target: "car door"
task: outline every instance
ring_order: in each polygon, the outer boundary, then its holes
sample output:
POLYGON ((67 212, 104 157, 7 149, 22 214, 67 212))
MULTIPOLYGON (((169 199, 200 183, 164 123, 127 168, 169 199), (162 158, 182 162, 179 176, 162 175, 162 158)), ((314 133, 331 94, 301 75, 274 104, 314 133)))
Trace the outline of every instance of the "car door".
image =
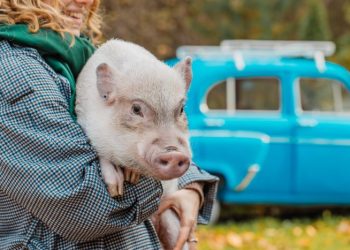
POLYGON ((299 99, 296 103, 299 110, 296 121, 295 134, 296 174, 296 185, 295 187, 297 194, 304 195, 304 199, 310 201, 315 200, 329 202, 341 202, 345 200, 340 198, 342 194, 350 194, 349 184, 350 174, 350 94, 344 83, 336 79, 320 77, 301 77, 295 80, 296 87, 299 91, 299 99))
POLYGON ((235 199, 249 199, 271 201, 276 200, 277 195, 282 195, 291 190, 291 169, 290 162, 291 153, 290 138, 292 125, 283 112, 282 95, 282 79, 278 76, 267 75, 263 76, 245 75, 242 72, 240 76, 231 77, 218 81, 208 88, 202 100, 202 123, 196 125, 203 130, 217 132, 216 139, 217 145, 212 139, 208 145, 203 142, 194 146, 202 149, 205 153, 198 155, 198 161, 208 159, 212 154, 213 164, 222 160, 231 165, 231 171, 236 173, 235 185, 239 184, 247 175, 249 170, 249 164, 259 161, 261 169, 242 196, 236 195, 230 198, 235 199), (264 147, 257 142, 249 144, 239 137, 263 138, 268 147, 264 147), (247 191, 251 194, 256 192, 257 196, 248 196, 247 191), (253 161, 258 156, 259 160, 253 161))

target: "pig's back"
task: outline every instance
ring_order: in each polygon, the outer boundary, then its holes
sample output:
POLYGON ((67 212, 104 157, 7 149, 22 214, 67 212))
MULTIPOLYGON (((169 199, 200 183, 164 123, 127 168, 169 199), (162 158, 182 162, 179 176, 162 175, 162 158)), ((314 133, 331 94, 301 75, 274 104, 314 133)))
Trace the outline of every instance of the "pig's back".
POLYGON ((113 39, 105 43, 100 47, 96 51, 93 55, 88 61, 82 70, 78 78, 77 85, 83 85, 87 87, 96 83, 96 69, 98 65, 102 63, 106 63, 117 69, 120 72, 127 74, 131 72, 135 72, 136 74, 138 68, 143 68, 151 66, 154 67, 155 65, 159 66, 163 68, 166 67, 164 63, 160 62, 155 56, 148 51, 142 47, 136 44, 117 39, 113 39))
POLYGON ((110 52, 114 50, 115 52, 114 54, 120 58, 125 60, 127 58, 131 60, 142 57, 142 58, 147 59, 154 60, 158 60, 156 57, 144 48, 136 44, 121 40, 115 39, 107 42, 100 48, 100 52, 105 54, 109 54, 110 52))
POLYGON ((143 65, 147 65, 147 63, 155 64, 159 64, 159 60, 152 54, 148 51, 142 47, 136 44, 120 40, 114 39, 116 40, 111 40, 102 45, 96 52, 96 59, 101 62, 105 60, 111 64, 109 65, 113 65, 117 66, 119 71, 126 72, 128 71, 131 65, 136 65, 142 63, 143 65))

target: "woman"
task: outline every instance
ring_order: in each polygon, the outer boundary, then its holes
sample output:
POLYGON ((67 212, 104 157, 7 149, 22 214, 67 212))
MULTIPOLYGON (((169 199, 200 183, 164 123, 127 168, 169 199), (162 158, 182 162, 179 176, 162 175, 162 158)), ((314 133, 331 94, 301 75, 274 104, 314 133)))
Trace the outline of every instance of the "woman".
MULTIPOLYGON (((149 217, 158 209, 162 190, 160 182, 143 176, 136 185, 125 183, 124 196, 114 199, 109 196, 101 177, 97 156, 79 125, 75 122, 74 107, 75 80, 82 67, 94 50, 88 39, 97 44, 101 39, 100 20, 98 13, 99 0, 18 0, 0 0, 0 151, 0 249, 160 249, 159 241, 149 217)), ((180 214, 182 227, 177 247, 180 248, 187 239, 194 250, 196 242, 194 237, 195 223, 198 215, 199 222, 206 222, 209 218, 217 180, 192 164, 186 175, 181 178, 180 185, 181 190, 161 202, 159 212, 171 206, 180 214)))

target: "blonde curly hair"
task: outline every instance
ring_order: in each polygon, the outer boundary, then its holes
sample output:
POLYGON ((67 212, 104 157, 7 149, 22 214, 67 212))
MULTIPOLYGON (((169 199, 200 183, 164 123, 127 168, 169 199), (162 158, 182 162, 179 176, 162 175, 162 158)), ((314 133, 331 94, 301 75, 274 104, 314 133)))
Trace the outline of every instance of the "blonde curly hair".
MULTIPOLYGON (((62 12, 63 6, 60 0, 50 0, 50 4, 41 0, 0 0, 0 23, 13 24, 20 23, 24 23, 28 24, 29 30, 34 33, 38 31, 41 28, 49 28, 58 32, 63 36, 66 31, 74 37, 74 36, 69 30, 64 27, 64 24, 67 18, 62 12)), ((100 0, 94 0, 90 8, 82 30, 82 34, 87 35, 91 39, 94 44, 98 44, 102 42, 101 21, 100 15, 98 11, 100 3, 100 0)))

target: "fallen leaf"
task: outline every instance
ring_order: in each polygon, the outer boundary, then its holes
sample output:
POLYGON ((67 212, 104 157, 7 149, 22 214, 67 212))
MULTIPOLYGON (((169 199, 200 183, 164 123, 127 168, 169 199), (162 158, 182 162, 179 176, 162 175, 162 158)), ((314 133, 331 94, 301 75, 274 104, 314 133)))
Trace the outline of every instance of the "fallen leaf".
POLYGON ((292 231, 293 233, 293 235, 297 236, 301 236, 303 232, 302 228, 298 227, 294 227, 292 231))
POLYGON ((228 243, 232 246, 237 248, 241 248, 243 245, 243 241, 241 236, 235 233, 229 233, 226 238, 228 243))
POLYGON ((306 227, 306 234, 311 237, 315 236, 317 232, 317 230, 312 226, 310 225, 306 227))
POLYGON ((304 247, 305 247, 305 248, 310 246, 311 242, 311 240, 307 238, 302 238, 298 240, 297 243, 299 246, 304 247))
POLYGON ((276 236, 277 232, 277 230, 273 228, 268 228, 265 230, 265 234, 267 237, 271 237, 276 236))
POLYGON ((350 234, 350 222, 346 220, 342 220, 339 224, 337 228, 337 230, 339 233, 346 234, 350 234))
POLYGON ((243 231, 242 236, 243 241, 248 242, 250 242, 254 240, 255 238, 255 234, 251 232, 244 232, 243 231))

